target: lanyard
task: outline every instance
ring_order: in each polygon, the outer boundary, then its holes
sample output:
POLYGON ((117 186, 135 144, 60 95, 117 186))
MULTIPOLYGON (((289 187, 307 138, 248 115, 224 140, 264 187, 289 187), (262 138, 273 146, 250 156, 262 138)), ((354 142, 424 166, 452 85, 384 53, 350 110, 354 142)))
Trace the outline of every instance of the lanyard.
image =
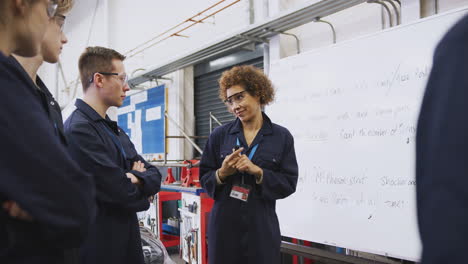
MULTIPOLYGON (((252 149, 249 154, 249 157, 248 155, 249 160, 253 160, 252 159, 258 147, 258 144, 256 144, 252 149)), ((237 139, 236 145, 237 144, 239 146, 240 146, 240 142, 238 138, 237 139)))
POLYGON ((106 131, 110 136, 112 140, 116 146, 120 151, 124 159, 124 163, 126 160, 126 154, 124 149, 120 141, 114 133, 109 129, 105 123, 104 126, 106 131))
POLYGON ((59 131, 58 127, 57 122, 54 121, 54 125, 56 136, 59 136, 59 131))
MULTIPOLYGON (((258 147, 258 144, 254 145, 256 146, 253 146, 248 156, 249 160, 253 160, 252 159, 258 147)), ((244 177, 245 173, 242 173, 241 181, 243 185, 244 183, 244 177)), ((236 141, 237 146, 240 146, 240 142, 238 137, 236 141)))

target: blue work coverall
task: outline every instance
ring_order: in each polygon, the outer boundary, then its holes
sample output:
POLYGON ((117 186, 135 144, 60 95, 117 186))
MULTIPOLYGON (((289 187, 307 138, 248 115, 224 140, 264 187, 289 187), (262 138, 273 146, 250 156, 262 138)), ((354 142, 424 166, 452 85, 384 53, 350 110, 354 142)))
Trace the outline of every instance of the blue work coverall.
POLYGON ((38 89, 19 64, 10 58, 0 53, 0 85, 3 89, 2 100, 0 107, 1 140, 0 175, 2 184, 0 184, 0 203, 7 201, 14 201, 34 218, 32 222, 24 221, 9 217, 2 207, 0 210, 0 263, 64 263, 64 253, 67 249, 78 247, 85 238, 90 223, 94 216, 94 185, 90 176, 83 172, 69 154, 59 138, 55 135, 56 131, 49 118, 47 110, 43 106, 38 89))
POLYGON ((468 113, 468 15, 460 21, 448 32, 437 46, 433 59, 433 65, 422 104, 417 130, 416 153, 416 179, 418 219, 423 249, 421 264, 468 263, 468 257, 468 113))
POLYGON ((35 93, 40 103, 47 113, 49 120, 54 128, 54 135, 59 138, 63 145, 67 145, 65 136, 64 132, 63 121, 60 106, 51 93, 45 84, 38 75, 35 82, 29 77, 28 73, 24 70, 19 62, 12 56, 8 57, 12 63, 22 70, 22 76, 25 80, 29 79, 31 87, 37 87, 35 93))
POLYGON ((144 264, 138 222, 136 212, 147 210, 149 206, 148 197, 155 194, 160 190, 161 176, 157 168, 146 162, 136 151, 128 136, 119 128, 116 122, 112 121, 107 117, 103 118, 92 108, 82 100, 78 99, 75 104, 77 108, 65 122, 65 131, 70 151, 82 168, 90 173, 94 178, 96 190, 97 215, 86 240, 80 251, 80 257, 83 264, 105 263, 120 264, 144 264), (132 166, 135 161, 145 162, 146 172, 133 171, 132 166), (142 181, 142 186, 134 185, 126 175, 127 171, 133 174, 142 181))
MULTIPOLYGON (((48 116, 49 120, 54 128, 54 135, 57 136, 61 143, 66 147, 67 145, 66 139, 64 131, 63 122, 60 106, 51 93, 45 84, 38 75, 37 77, 35 83, 30 77, 26 71, 13 55, 9 57, 9 58, 12 63, 22 70, 22 78, 30 80, 30 85, 37 88, 35 93, 41 105, 46 112, 48 116)), ((60 261, 60 263, 67 264, 78 264, 78 245, 75 246, 77 247, 65 249, 63 252, 63 261, 60 261)), ((84 191, 89 188, 93 188, 94 186, 84 187, 83 190, 84 191)), ((38 234, 34 235, 31 233, 31 236, 41 236, 38 234)), ((33 232, 38 230, 29 230, 29 232, 33 232)), ((93 196, 91 200, 94 201, 94 196, 93 196)), ((88 195, 92 193, 87 191, 88 195)))
POLYGON ((209 264, 236 264, 240 263, 259 264, 271 264, 280 263, 280 249, 281 237, 278 220, 275 210, 276 200, 284 198, 295 192, 298 176, 298 167, 295 154, 293 137, 287 129, 271 122, 267 115, 263 113, 263 125, 249 148, 244 137, 242 125, 239 119, 215 129, 210 136, 205 147, 200 165, 201 185, 215 201, 210 216, 208 231, 208 248, 209 264), (232 152, 238 140, 244 149, 243 153, 248 155, 255 145, 259 144, 252 158, 252 162, 263 169, 263 180, 261 184, 256 184, 254 177, 250 175, 244 175, 244 182, 252 188, 247 202, 232 198, 230 194, 233 184, 241 183, 242 174, 237 173, 228 177, 225 184, 218 185, 215 174, 217 169, 221 168, 224 158, 232 152))

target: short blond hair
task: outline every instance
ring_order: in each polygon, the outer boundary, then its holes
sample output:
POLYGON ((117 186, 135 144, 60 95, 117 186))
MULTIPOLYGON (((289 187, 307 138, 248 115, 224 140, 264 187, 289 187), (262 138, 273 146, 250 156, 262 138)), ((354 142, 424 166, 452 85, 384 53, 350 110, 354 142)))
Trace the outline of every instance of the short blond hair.
POLYGON ((62 15, 67 13, 72 9, 74 2, 74 0, 58 0, 58 5, 57 9, 56 14, 60 14, 62 15))
MULTIPOLYGON (((0 0, 0 24, 6 25, 6 22, 10 19, 12 14, 11 13, 7 13, 6 9, 10 9, 11 4, 11 0, 7 1, 3 0, 0 0)), ((67 13, 72 9, 74 2, 74 0, 58 0, 57 3, 58 4, 56 14, 62 14, 62 15, 67 13)), ((38 1, 39 0, 25 0, 31 5, 38 1)))

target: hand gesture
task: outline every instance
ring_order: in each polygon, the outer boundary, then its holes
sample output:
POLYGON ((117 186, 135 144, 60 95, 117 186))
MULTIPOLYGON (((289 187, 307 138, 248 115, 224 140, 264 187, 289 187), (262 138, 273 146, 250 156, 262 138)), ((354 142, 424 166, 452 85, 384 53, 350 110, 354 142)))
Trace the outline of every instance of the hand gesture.
POLYGON ((259 177, 260 177, 262 173, 262 169, 253 163, 252 164, 251 160, 244 154, 240 156, 240 157, 237 161, 236 165, 235 166, 238 171, 242 172, 259 177))
POLYGON ((2 204, 3 209, 12 217, 20 220, 29 221, 33 221, 33 218, 16 203, 17 202, 11 201, 7 201, 2 204))
POLYGON ((135 161, 137 162, 134 162, 132 169, 133 170, 140 172, 145 172, 146 170, 145 165, 144 163, 140 161, 135 161))
POLYGON ((237 172, 236 165, 237 162, 241 156, 241 151, 242 153, 243 148, 239 148, 239 149, 234 151, 229 155, 226 156, 222 164, 222 166, 218 171, 218 173, 220 180, 224 182, 227 177, 237 172))
POLYGON ((127 178, 129 178, 133 184, 140 185, 141 183, 140 179, 133 174, 131 173, 126 173, 127 178))

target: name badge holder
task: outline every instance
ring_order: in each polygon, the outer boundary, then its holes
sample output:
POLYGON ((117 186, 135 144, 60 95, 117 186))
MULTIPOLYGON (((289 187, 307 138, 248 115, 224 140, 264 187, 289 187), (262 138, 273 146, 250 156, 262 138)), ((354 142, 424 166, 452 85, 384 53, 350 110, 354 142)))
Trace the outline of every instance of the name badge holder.
MULTIPOLYGON (((244 181, 245 173, 242 173, 241 178, 241 184, 235 184, 233 185, 230 193, 230 197, 246 202, 248 201, 249 194, 252 188, 251 186, 247 185, 244 181)), ((257 143, 252 149, 249 154, 248 158, 250 159, 251 161, 258 147, 257 143)), ((240 143, 238 137, 237 140, 237 146, 240 146, 240 143)))

